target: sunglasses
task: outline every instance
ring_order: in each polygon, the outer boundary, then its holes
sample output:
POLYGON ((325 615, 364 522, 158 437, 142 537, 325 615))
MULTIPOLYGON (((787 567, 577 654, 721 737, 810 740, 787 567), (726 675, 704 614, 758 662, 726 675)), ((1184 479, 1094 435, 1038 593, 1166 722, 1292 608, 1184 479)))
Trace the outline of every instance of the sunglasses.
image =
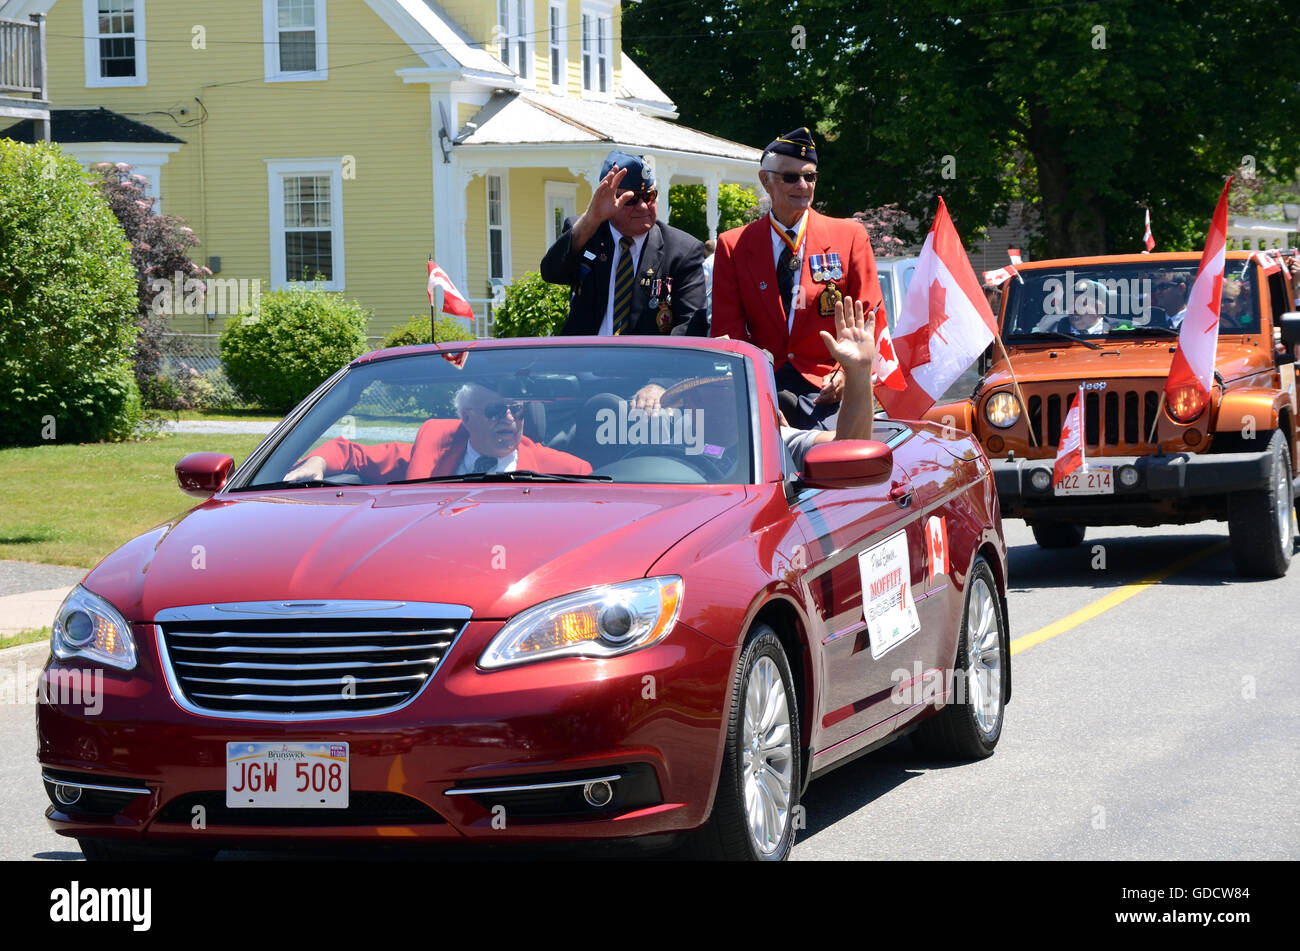
POLYGON ((1154 291, 1163 291, 1180 285, 1175 282, 1166 282, 1157 283, 1154 287, 1154 291))
POLYGON ((642 193, 632 193, 632 197, 628 201, 628 205, 634 205, 643 201, 648 205, 656 202, 659 193, 658 189, 653 189, 642 193))
POLYGON ((479 411, 486 419, 494 421, 503 418, 508 412, 516 420, 521 419, 526 405, 524 401, 501 401, 484 407, 479 411))
POLYGON ((807 183, 812 184, 817 181, 818 174, 815 170, 810 172, 798 173, 787 172, 783 173, 774 173, 779 175, 783 182, 787 184, 794 184, 802 178, 807 183))

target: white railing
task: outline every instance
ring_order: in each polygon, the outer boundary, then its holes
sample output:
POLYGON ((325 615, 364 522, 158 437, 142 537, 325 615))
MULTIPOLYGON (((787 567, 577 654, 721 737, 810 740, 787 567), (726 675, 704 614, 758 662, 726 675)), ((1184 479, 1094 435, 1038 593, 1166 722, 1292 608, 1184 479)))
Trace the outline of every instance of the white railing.
POLYGON ((42 100, 48 98, 45 91, 44 22, 43 17, 39 17, 30 22, 0 18, 0 94, 33 94, 42 100))

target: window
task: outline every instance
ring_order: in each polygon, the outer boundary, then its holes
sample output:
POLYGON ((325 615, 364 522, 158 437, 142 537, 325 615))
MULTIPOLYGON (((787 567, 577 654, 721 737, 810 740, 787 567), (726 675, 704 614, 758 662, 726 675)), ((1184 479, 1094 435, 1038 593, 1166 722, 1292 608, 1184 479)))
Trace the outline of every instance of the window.
POLYGON ((567 84, 566 58, 564 52, 564 20, 565 14, 564 3, 551 2, 548 9, 549 21, 548 32, 550 72, 550 82, 554 91, 563 92, 567 84))
POLYGON ((83 0, 83 26, 86 79, 86 87, 146 85, 144 0, 83 0))
POLYGON ((527 0, 498 0, 498 19, 497 30, 499 55, 503 63, 516 70, 521 79, 529 79, 531 74, 530 62, 531 58, 530 42, 531 36, 529 21, 531 3, 527 0))
POLYGON ((577 185, 573 183, 547 181, 545 185, 546 232, 545 240, 548 247, 556 241, 562 232, 564 219, 577 215, 577 185))
POLYGON ((278 288, 288 283, 319 282, 326 290, 341 290, 344 285, 343 264, 342 159, 320 159, 316 160, 276 160, 268 162, 273 287, 278 288))
POLYGON ((584 90, 608 94, 612 81, 611 67, 612 45, 612 18, 608 13, 584 8, 581 16, 583 85, 584 90))
POLYGON ((506 190, 507 180, 504 173, 488 173, 486 180, 487 229, 488 239, 488 280, 493 283, 503 283, 509 280, 510 272, 508 229, 505 216, 508 199, 506 190))
POLYGON ((265 79, 269 81, 313 81, 327 79, 327 56, 325 8, 325 0, 263 0, 265 79))

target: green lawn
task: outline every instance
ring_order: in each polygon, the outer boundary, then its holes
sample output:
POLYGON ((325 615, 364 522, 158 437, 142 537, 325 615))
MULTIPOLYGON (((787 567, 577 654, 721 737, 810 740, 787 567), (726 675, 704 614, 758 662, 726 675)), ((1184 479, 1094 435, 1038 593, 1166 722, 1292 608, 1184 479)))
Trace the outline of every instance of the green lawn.
POLYGON ((0 450, 0 558, 89 568, 126 540, 199 503, 179 490, 174 473, 175 462, 191 451, 213 451, 231 454, 239 464, 264 438, 257 435, 206 435, 170 434, 146 441, 110 444, 52 445, 0 450))
POLYGON ((278 422, 285 414, 266 411, 258 409, 233 409, 231 410, 212 410, 158 411, 166 420, 235 420, 240 421, 253 420, 278 422))
POLYGON ((25 630, 13 635, 0 636, 0 650, 38 641, 48 641, 51 636, 51 627, 25 630))

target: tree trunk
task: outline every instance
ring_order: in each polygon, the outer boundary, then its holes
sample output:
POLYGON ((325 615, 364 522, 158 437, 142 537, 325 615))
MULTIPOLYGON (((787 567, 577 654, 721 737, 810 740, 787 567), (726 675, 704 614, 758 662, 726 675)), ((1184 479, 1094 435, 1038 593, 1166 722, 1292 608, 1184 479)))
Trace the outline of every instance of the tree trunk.
POLYGON ((1026 139, 1037 169, 1038 188, 1042 199, 1042 219, 1049 257, 1063 257, 1107 254, 1105 216, 1096 205, 1095 194, 1072 188, 1068 163, 1057 132, 1046 119, 1046 110, 1032 106, 1029 111, 1030 124, 1026 139))

